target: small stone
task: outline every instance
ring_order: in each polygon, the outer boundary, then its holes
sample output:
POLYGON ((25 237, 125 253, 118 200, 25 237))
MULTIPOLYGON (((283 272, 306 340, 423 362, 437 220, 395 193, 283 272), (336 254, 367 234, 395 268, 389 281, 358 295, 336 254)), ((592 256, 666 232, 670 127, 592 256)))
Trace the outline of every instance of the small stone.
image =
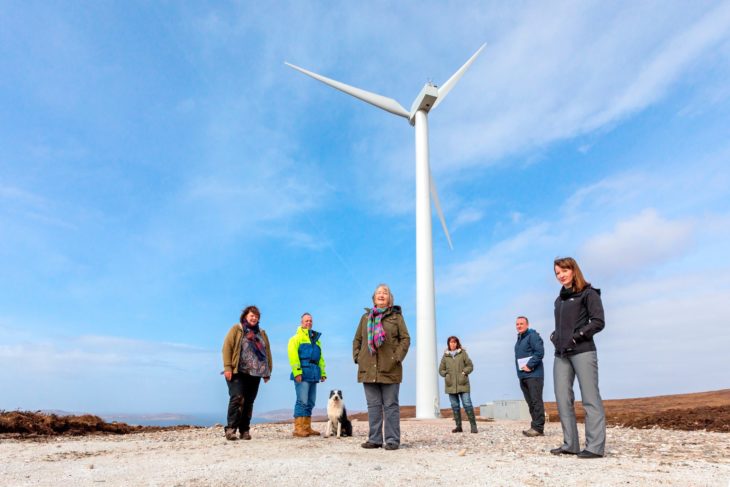
POLYGON ((465 456, 467 450, 465 447, 464 449, 460 450, 457 455, 460 456, 465 456))

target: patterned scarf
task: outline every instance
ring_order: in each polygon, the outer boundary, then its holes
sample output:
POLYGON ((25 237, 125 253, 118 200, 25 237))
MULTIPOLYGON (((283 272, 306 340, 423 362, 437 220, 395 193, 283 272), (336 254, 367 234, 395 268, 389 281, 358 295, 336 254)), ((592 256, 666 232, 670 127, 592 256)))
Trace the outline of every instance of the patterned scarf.
POLYGON ((389 308, 373 308, 369 313, 367 322, 368 342, 368 350, 371 355, 376 355, 377 349, 385 342, 386 335, 381 321, 385 312, 389 308))
POLYGON ((245 338, 250 342, 253 347, 254 352, 259 360, 262 361, 266 359, 266 349, 265 344, 263 340, 260 335, 260 329, 258 324, 253 326, 249 324, 245 319, 245 323, 243 329, 245 338))

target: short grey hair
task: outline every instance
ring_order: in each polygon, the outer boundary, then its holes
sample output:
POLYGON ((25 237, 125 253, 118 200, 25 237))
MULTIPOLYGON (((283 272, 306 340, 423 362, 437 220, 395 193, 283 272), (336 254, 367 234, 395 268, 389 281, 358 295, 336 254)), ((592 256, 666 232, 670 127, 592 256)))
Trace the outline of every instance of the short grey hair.
POLYGON ((375 295, 380 288, 384 288, 387 290, 389 297, 388 303, 388 307, 392 307, 394 304, 394 297, 388 285, 384 283, 379 283, 376 287, 373 293, 372 300, 373 298, 373 304, 375 304, 374 300, 375 296, 375 295))

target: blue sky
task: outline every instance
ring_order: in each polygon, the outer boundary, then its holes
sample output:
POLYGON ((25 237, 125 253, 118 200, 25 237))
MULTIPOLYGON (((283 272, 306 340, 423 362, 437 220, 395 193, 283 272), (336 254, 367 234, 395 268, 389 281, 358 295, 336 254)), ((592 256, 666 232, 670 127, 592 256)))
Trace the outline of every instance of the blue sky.
MULTIPOLYGON (((220 349, 224 335, 246 305, 257 304, 274 349, 274 380, 262 387, 256 407, 260 411, 292 407, 294 400, 285 349, 303 311, 311 312, 324 344, 330 386, 343 389, 350 408, 364 409, 364 399, 351 358, 351 340, 359 318, 377 283, 389 283, 415 338, 414 133, 408 122, 333 90, 284 66, 284 60, 409 105, 427 80, 442 84, 485 41, 488 47, 429 119, 431 164, 454 243, 452 252, 435 220, 434 243, 439 351, 447 335, 458 334, 475 362, 471 393, 476 402, 521 397, 513 366, 514 318, 523 313, 546 340, 552 328, 552 303, 559 289, 551 270, 555 256, 576 256, 590 282, 602 289, 608 326, 597 338, 603 398, 633 397, 727 388, 726 355, 730 340, 730 83, 730 2, 332 2, 6 2, 0 11, 0 388, 0 409, 59 409, 96 412, 224 412, 228 394, 221 375, 220 349)), ((415 350, 406 359, 401 404, 415 404, 415 350)), ((554 397, 549 373, 544 396, 554 397)), ((552 369, 550 344, 545 367, 552 369)))

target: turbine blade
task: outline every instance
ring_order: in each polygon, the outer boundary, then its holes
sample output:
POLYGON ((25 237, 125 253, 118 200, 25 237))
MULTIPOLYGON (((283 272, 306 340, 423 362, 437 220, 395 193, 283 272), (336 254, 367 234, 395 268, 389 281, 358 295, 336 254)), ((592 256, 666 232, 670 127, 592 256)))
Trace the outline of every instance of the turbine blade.
POLYGON ((286 65, 332 87, 352 96, 375 106, 389 112, 403 117, 408 119, 410 115, 408 111, 397 102, 396 100, 339 82, 312 72, 292 64, 285 62, 286 65))
POLYGON ((467 60, 465 64, 448 79, 438 90, 438 99, 435 101, 431 110, 435 109, 446 97, 447 95, 479 55, 486 46, 486 42, 467 60))
POLYGON ((453 250, 453 247, 451 239, 445 220, 440 204, 437 191, 436 186, 429 168, 430 191, 433 202, 440 221, 448 242, 450 249, 453 250))

